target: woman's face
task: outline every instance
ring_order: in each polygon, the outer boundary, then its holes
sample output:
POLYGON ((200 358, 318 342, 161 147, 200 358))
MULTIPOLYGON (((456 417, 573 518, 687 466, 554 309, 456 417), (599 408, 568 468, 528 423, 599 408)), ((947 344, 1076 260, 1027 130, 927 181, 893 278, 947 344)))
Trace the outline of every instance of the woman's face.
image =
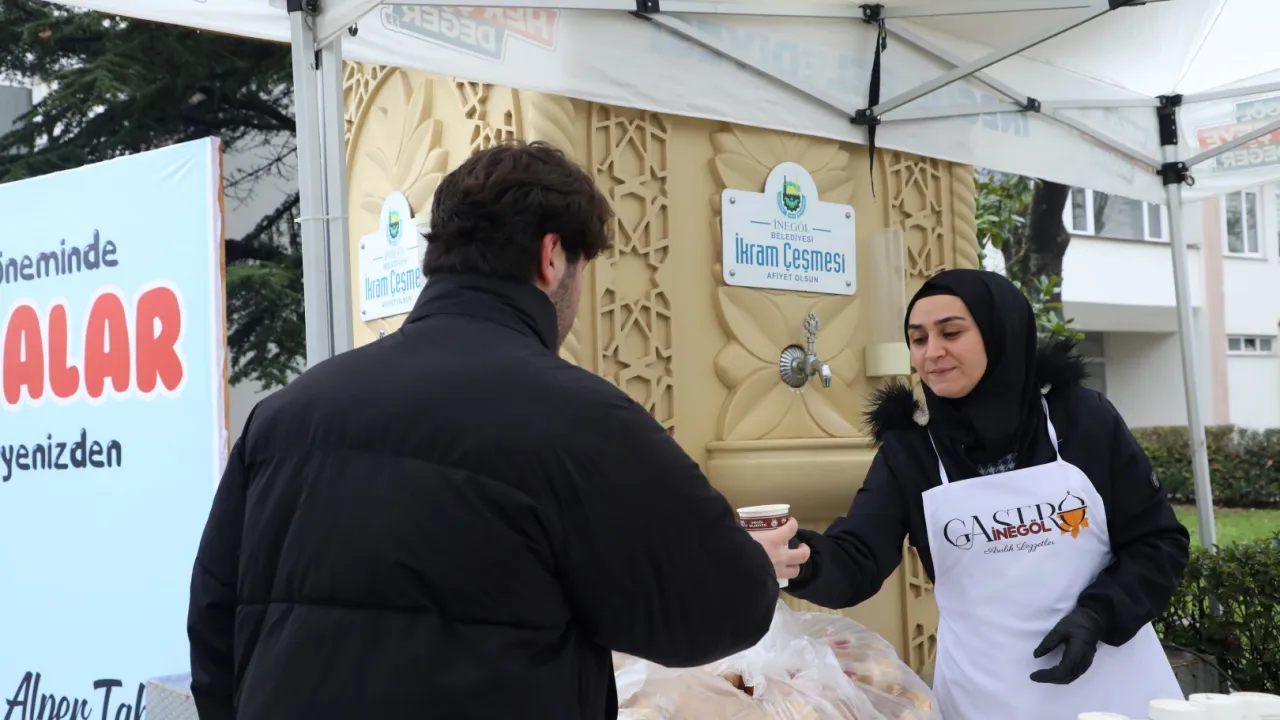
POLYGON ((988 361, 982 336, 967 307, 960 298, 952 295, 935 295, 919 299, 912 308, 907 329, 912 365, 929 388, 939 397, 953 399, 967 396, 982 378, 987 367, 988 361))

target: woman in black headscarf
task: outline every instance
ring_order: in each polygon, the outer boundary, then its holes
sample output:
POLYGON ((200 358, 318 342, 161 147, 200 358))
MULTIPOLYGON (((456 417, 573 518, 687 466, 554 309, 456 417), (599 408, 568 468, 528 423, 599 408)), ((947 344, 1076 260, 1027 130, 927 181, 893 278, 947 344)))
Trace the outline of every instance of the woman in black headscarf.
MULTIPOLYGON (((1045 421, 1040 406, 1040 393, 1034 367, 1037 350, 1036 323, 1031 307, 1020 291, 1002 276, 987 271, 960 270, 943 273, 926 282, 910 303, 903 327, 912 348, 920 348, 932 328, 922 326, 913 330, 910 315, 918 303, 926 298, 951 298, 963 305, 979 332, 970 336, 972 348, 986 357, 985 371, 964 378, 973 382, 972 388, 939 396, 929 383, 940 384, 924 366, 916 369, 922 374, 932 436, 950 476, 960 479, 1044 463, 1053 456, 1044 433, 1045 421)), ((962 378, 949 378, 948 389, 962 378)), ((955 343, 950 354, 957 355, 955 343)))
MULTIPOLYGON (((953 269, 929 279, 911 301, 904 327, 913 365, 924 386, 925 407, 920 407, 907 385, 893 385, 878 392, 866 417, 880 448, 848 513, 822 534, 800 530, 801 551, 773 555, 803 564, 777 566, 778 576, 792 578, 786 592, 829 609, 851 607, 873 596, 900 562, 904 536, 916 548, 935 589, 940 618, 934 688, 945 720, 1009 719, 1074 720, 1079 712, 1108 711, 1143 718, 1149 700, 1182 696, 1150 623, 1166 608, 1188 560, 1189 540, 1146 456, 1113 406, 1100 394, 1083 387, 1084 367, 1068 341, 1037 349, 1035 317, 1026 297, 1003 276, 985 271, 953 269)), ((767 548, 779 543, 768 533, 754 534, 767 548)))

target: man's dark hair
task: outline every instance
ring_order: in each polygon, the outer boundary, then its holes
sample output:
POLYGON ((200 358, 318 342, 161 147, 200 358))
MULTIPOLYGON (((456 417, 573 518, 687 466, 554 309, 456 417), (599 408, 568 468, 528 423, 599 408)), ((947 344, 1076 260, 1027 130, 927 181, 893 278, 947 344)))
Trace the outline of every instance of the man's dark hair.
POLYGON ((540 262, 542 238, 549 233, 558 234, 569 262, 592 259, 611 246, 610 223, 614 214, 605 197, 600 193, 590 175, 557 149, 543 142, 511 141, 477 152, 444 178, 434 194, 423 272, 428 276, 436 272, 460 272, 519 282, 531 282, 540 262))

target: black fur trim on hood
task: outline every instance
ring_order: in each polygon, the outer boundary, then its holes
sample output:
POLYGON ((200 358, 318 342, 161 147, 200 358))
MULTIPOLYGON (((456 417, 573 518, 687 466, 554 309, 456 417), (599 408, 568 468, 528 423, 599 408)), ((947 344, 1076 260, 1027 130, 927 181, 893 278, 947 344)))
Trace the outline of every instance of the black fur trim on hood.
MULTIPOLYGON (((910 386, 903 381, 894 381, 873 392, 864 415, 864 420, 876 444, 881 444, 888 431, 909 429, 927 422, 927 417, 914 395, 910 386)), ((1070 339, 1060 339, 1040 348, 1035 363, 1036 374, 1042 388, 1079 385, 1088 375, 1088 370, 1082 358, 1075 352, 1076 342, 1070 339)))

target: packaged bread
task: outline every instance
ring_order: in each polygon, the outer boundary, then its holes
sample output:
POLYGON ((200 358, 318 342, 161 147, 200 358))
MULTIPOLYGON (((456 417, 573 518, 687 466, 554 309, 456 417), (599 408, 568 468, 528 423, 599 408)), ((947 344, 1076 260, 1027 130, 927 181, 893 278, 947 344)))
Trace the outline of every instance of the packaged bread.
POLYGON ((770 716, 750 697, 722 678, 705 671, 668 669, 645 663, 646 675, 636 689, 624 698, 620 688, 620 711, 630 711, 636 720, 675 720, 679 718, 724 718, 728 720, 770 720, 770 716))
POLYGON ((755 647, 703 668, 676 670, 628 657, 614 657, 620 707, 619 720, 940 720, 932 693, 926 684, 898 659, 892 645, 855 622, 842 616, 794 612, 779 602, 770 631, 755 647))

